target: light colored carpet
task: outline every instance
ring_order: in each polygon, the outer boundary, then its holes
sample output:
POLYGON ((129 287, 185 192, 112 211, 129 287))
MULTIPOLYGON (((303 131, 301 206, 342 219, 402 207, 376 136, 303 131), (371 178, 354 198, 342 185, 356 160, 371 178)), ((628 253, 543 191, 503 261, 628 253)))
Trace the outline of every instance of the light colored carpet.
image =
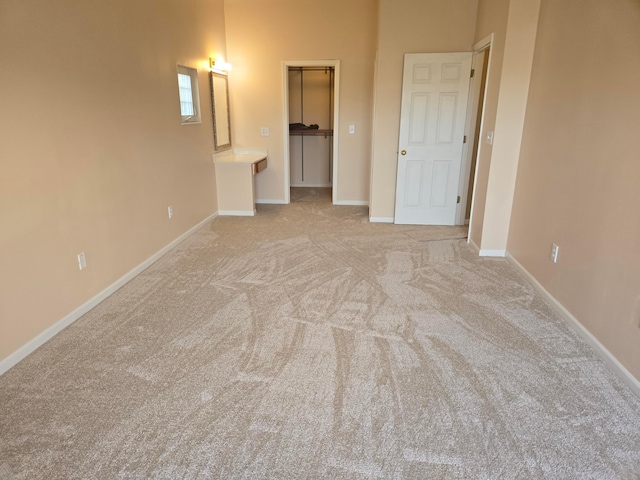
POLYGON ((498 479, 640 479, 640 401, 567 326, 504 259, 479 258, 462 239, 445 240, 441 229, 368 224, 365 208, 329 206, 326 191, 297 190, 289 206, 259 206, 255 218, 218 218, 0 378, 0 474, 15 479, 213 478, 254 479, 498 479))

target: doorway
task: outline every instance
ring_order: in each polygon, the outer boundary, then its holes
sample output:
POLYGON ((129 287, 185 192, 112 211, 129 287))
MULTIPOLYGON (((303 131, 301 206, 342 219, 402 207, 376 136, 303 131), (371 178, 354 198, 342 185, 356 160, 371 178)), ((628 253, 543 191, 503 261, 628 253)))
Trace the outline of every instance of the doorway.
MULTIPOLYGON (((450 176, 451 164, 447 165, 443 157, 430 164, 417 161, 407 161, 411 151, 418 147, 426 146, 432 150, 428 154, 443 154, 437 150, 452 138, 441 135, 450 128, 461 128, 459 124, 443 122, 448 127, 444 130, 437 125, 443 119, 447 118, 441 111, 446 102, 441 94, 435 97, 436 102, 429 102, 429 88, 424 92, 417 91, 414 86, 409 85, 410 94, 405 96, 405 80, 403 80, 403 97, 402 112, 405 129, 401 134, 398 161, 398 179, 396 195, 396 223, 447 225, 470 225, 472 221, 473 204, 476 178, 476 163, 482 148, 483 116, 493 34, 475 44, 473 48, 468 86, 468 96, 462 96, 464 85, 459 86, 457 101, 466 103, 466 110, 458 118, 463 118, 464 132, 461 157, 455 152, 455 157, 460 159, 457 190, 454 181, 450 176), (405 217, 398 218, 398 207, 403 201, 405 209, 405 217), (455 208, 451 210, 451 202, 447 213, 443 215, 447 202, 455 201, 455 208), (399 184, 404 177, 404 185, 399 184), (423 219, 426 211, 428 218, 423 219), (422 188, 426 182, 428 188, 422 188), (419 115, 421 108, 424 115, 419 115)), ((414 79, 409 81, 418 84, 422 88, 434 82, 433 72, 439 81, 447 83, 445 68, 451 68, 451 59, 440 60, 440 56, 448 54, 410 54, 409 65, 405 64, 405 75, 414 79)), ((444 97, 451 96, 452 88, 445 88, 444 97)), ((453 113, 448 119, 454 118, 453 113)))
POLYGON ((308 187, 331 188, 332 203, 336 203, 339 178, 338 155, 340 60, 321 60, 317 61, 283 61, 284 139, 284 151, 285 203, 291 203, 291 187, 308 187))
POLYGON ((289 117, 290 187, 330 188, 332 183, 333 104, 334 76, 334 67, 288 67, 289 83, 289 117))
POLYGON ((472 52, 452 53, 405 54, 403 78, 395 212, 395 224, 432 225, 455 225, 460 201, 460 179, 467 136, 465 132, 472 58, 472 52))
MULTIPOLYGON (((477 98, 472 104, 475 114, 471 116, 475 122, 473 129, 473 144, 467 157, 469 174, 464 180, 467 193, 467 199, 464 211, 466 215, 457 217, 466 223, 468 217, 469 234, 466 242, 471 243, 474 206, 476 199, 478 162, 481 156, 484 143, 483 140, 485 128, 485 121, 486 95, 491 73, 491 64, 493 37, 493 33, 478 42, 473 46, 474 56, 474 69, 482 68, 482 72, 473 78, 474 82, 481 84, 475 89, 477 98)), ((493 145, 493 132, 486 132, 491 137, 486 139, 486 144, 493 145)))
POLYGON ((490 45, 480 50, 475 52, 472 65, 472 78, 469 97, 469 109, 467 117, 468 125, 467 130, 470 141, 469 141, 464 154, 461 181, 461 201, 457 215, 457 225, 469 225, 471 216, 477 159, 481 141, 481 129, 484 110, 484 101, 490 53, 490 45))

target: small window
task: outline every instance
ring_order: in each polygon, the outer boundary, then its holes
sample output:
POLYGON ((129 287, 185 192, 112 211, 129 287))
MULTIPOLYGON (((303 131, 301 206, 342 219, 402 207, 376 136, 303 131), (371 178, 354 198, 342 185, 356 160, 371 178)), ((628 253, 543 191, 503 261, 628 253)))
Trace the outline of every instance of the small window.
POLYGON ((178 65, 178 82, 180 103, 181 119, 182 124, 200 123, 201 119, 199 105, 200 105, 199 98, 197 75, 197 70, 193 68, 178 65))

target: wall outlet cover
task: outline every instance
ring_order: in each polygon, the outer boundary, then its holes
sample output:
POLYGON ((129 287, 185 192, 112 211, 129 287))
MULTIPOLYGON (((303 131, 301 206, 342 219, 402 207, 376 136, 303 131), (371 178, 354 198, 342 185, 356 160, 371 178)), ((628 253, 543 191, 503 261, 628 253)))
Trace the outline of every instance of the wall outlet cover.
POLYGON ((84 252, 82 252, 77 255, 79 269, 82 270, 87 267, 86 261, 86 257, 84 252))

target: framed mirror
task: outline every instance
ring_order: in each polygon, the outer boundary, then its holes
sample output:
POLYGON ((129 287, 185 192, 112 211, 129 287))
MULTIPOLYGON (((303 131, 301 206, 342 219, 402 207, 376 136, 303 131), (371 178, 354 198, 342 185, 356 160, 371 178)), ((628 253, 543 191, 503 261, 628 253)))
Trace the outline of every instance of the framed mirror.
POLYGON ((226 75, 210 72, 210 82, 212 105, 214 144, 215 151, 225 150, 231 148, 231 139, 229 101, 228 80, 226 75))

